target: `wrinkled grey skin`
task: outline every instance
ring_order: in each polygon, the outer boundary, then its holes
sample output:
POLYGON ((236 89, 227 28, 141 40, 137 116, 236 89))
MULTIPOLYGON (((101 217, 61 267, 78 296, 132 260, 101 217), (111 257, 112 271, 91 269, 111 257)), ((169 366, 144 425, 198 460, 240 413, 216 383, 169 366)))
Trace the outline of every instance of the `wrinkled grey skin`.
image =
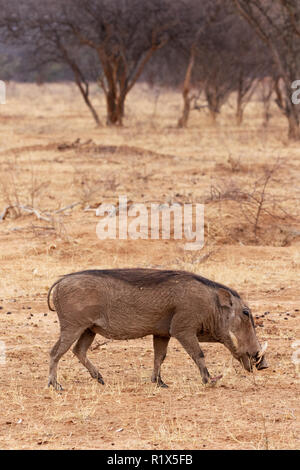
POLYGON ((250 310, 235 291, 196 275, 182 271, 165 271, 145 269, 128 269, 123 270, 85 271, 64 276, 51 287, 48 296, 48 303, 50 310, 50 295, 53 288, 53 302, 59 319, 61 332, 59 339, 50 352, 49 386, 61 389, 57 381, 57 370, 58 362, 76 340, 73 352, 98 382, 104 384, 102 376, 95 366, 87 358, 86 353, 97 333, 107 338, 118 339, 134 339, 153 334, 154 356, 154 367, 151 381, 166 388, 160 374, 161 365, 165 358, 170 337, 176 338, 198 366, 203 383, 214 382, 219 379, 210 377, 199 342, 219 342, 225 345, 236 359, 240 361, 246 370, 252 371, 254 363, 259 370, 268 367, 264 356, 260 357, 261 346, 256 336, 253 319, 250 310))

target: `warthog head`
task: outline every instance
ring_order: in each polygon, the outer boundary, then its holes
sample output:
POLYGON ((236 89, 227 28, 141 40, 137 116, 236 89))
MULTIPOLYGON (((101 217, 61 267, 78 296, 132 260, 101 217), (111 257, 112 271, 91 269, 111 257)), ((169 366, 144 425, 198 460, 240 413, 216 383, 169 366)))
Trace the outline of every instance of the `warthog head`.
POLYGON ((220 288, 218 291, 218 296, 219 306, 222 311, 222 341, 236 359, 239 360, 246 370, 252 372, 254 364, 259 370, 269 367, 264 356, 267 347, 267 342, 261 346, 256 336, 254 321, 249 307, 245 305, 242 299, 233 295, 227 290, 220 288))

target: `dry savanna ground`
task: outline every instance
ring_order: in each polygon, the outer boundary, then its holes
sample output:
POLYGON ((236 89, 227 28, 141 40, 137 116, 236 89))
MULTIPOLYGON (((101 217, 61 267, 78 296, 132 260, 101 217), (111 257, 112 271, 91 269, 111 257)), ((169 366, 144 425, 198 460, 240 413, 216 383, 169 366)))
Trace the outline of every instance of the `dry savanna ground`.
MULTIPOLYGON (((167 90, 157 94, 142 86, 136 88, 128 98, 125 125, 122 129, 96 128, 76 89, 66 84, 37 86, 11 83, 7 89, 8 101, 0 108, 1 136, 0 159, 0 260, 0 339, 6 350, 6 362, 2 352, 0 368, 0 448, 5 449, 293 449, 299 448, 299 372, 292 360, 296 341, 300 340, 299 323, 300 299, 300 229, 299 206, 300 144, 287 142, 286 123, 274 106, 269 127, 264 127, 262 106, 256 99, 247 107, 243 126, 236 127, 231 103, 225 106, 215 126, 211 123, 205 109, 192 114, 188 129, 178 130, 176 124, 181 107, 181 94, 167 90), (61 394, 47 388, 48 353, 60 334, 56 314, 48 311, 46 301, 47 290, 60 274, 90 268, 135 267, 184 268, 235 288, 243 295, 251 307, 256 320, 259 339, 269 343, 268 353, 269 369, 252 374, 246 373, 221 344, 203 344, 207 365, 212 374, 223 374, 223 378, 213 387, 203 386, 195 365, 175 340, 171 340, 162 375, 170 388, 160 390, 150 383, 153 355, 151 337, 130 341, 113 341, 106 344, 104 338, 98 337, 88 355, 104 374, 105 386, 95 383, 70 351, 60 360, 59 379, 65 389, 61 394), (127 195, 129 202, 196 202, 205 203, 205 247, 199 251, 185 251, 181 240, 99 240, 96 235, 97 218, 94 210, 103 202, 118 204, 118 195, 127 195)), ((95 99, 104 120, 104 102, 100 94, 95 99)))

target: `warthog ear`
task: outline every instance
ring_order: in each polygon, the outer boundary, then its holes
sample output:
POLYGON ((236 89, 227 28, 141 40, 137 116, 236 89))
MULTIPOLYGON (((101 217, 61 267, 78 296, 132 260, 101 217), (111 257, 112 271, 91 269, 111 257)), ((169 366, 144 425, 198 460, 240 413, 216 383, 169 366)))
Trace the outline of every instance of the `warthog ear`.
POLYGON ((223 288, 218 288, 217 290, 217 294, 219 302, 221 307, 229 307, 229 309, 232 305, 232 297, 230 292, 223 288))

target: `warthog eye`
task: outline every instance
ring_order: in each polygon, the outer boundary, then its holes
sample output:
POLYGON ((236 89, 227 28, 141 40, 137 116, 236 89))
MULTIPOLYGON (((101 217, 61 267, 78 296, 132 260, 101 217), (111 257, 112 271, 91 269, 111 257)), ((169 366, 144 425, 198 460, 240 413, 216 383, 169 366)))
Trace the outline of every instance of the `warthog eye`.
POLYGON ((243 309, 243 314, 249 317, 250 315, 249 311, 247 309, 243 309))

